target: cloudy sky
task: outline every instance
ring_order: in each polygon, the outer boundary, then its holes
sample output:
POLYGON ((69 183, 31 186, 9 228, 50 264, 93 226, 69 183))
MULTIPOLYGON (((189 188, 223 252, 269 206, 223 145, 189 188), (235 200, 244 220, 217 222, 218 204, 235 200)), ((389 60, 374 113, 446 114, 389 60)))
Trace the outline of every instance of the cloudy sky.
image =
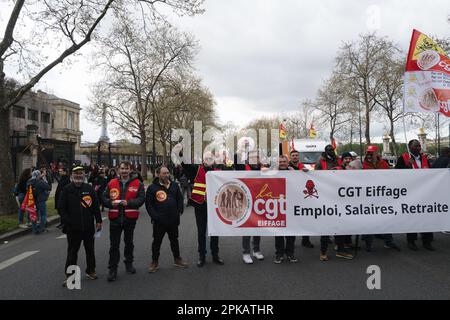
MULTIPOLYGON (((231 121, 241 127, 253 119, 266 115, 297 110, 302 99, 314 97, 320 85, 332 70, 336 53, 342 42, 356 40, 359 34, 377 30, 379 35, 388 36, 406 50, 409 45, 412 29, 415 28, 427 34, 442 37, 450 36, 450 24, 446 22, 450 11, 450 2, 446 0, 410 0, 363 1, 349 0, 308 1, 292 0, 205 0, 205 14, 193 17, 170 17, 171 22, 184 31, 191 32, 199 40, 201 48, 195 63, 198 73, 214 95, 217 103, 217 112, 221 122, 231 121)), ((80 103, 83 109, 88 102, 90 84, 95 81, 95 73, 90 72, 87 62, 89 51, 88 47, 82 51, 85 55, 78 58, 72 65, 57 68, 45 77, 38 87, 61 97, 80 103)), ((83 141, 97 141, 101 130, 91 123, 83 121, 80 128, 84 132, 83 141)), ((372 135, 380 135, 384 127, 380 124, 373 127, 372 135)))

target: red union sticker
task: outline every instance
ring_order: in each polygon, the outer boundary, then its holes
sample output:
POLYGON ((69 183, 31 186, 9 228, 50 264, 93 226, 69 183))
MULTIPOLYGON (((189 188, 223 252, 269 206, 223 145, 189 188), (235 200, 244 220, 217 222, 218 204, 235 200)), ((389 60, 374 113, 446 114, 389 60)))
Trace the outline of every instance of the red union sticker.
POLYGON ((220 220, 224 223, 235 227, 244 228, 286 228, 286 183, 284 178, 248 178, 246 179, 235 179, 222 185, 218 190, 214 199, 214 208, 220 220))

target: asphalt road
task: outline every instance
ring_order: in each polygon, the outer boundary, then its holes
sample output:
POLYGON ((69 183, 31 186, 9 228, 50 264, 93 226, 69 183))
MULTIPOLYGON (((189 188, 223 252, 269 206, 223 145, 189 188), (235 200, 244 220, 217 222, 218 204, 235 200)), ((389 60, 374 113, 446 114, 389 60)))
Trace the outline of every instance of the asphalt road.
MULTIPOLYGON (((375 239, 373 252, 360 251, 354 260, 339 260, 330 250, 330 261, 319 262, 319 237, 313 237, 314 250, 301 247, 299 236, 296 245, 296 256, 301 260, 296 264, 284 263, 278 266, 272 262, 274 251, 274 237, 262 238, 261 247, 266 257, 265 261, 257 261, 252 265, 245 265, 242 261, 240 237, 220 237, 220 256, 226 261, 224 266, 214 265, 208 255, 207 264, 202 268, 196 267, 197 253, 196 226, 193 208, 186 208, 180 228, 180 244, 182 256, 191 263, 190 268, 182 269, 174 267, 167 236, 164 240, 161 252, 160 269, 152 275, 147 272, 151 257, 152 230, 149 217, 144 212, 139 219, 135 234, 135 264, 138 274, 126 275, 123 263, 119 266, 119 279, 113 283, 106 282, 109 244, 108 220, 105 220, 103 234, 96 242, 97 273, 100 279, 93 281, 82 277, 81 290, 69 290, 62 287, 67 244, 60 231, 53 226, 47 234, 35 236, 28 235, 0 245, 0 299, 132 299, 174 299, 178 300, 193 299, 262 299, 266 300, 293 299, 450 299, 450 235, 436 233, 434 245, 438 251, 430 252, 422 248, 417 252, 410 251, 406 246, 405 235, 393 235, 403 251, 399 252, 384 249, 382 240, 375 239), (381 290, 368 290, 366 283, 369 276, 366 272, 369 265, 378 265, 381 270, 381 290)), ((78 263, 83 272, 85 268, 85 255, 81 247, 78 263)))

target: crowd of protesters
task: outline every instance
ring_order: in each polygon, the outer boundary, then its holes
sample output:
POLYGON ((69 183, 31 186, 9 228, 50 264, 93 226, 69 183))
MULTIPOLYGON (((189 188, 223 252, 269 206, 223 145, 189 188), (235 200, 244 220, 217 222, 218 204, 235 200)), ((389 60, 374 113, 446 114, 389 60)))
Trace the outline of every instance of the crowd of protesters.
MULTIPOLYGON (((170 168, 164 165, 157 167, 154 179, 146 190, 141 176, 136 167, 124 160, 117 168, 75 165, 70 169, 60 165, 55 176, 58 183, 55 195, 55 207, 61 217, 60 227, 68 236, 68 249, 66 265, 76 264, 78 250, 83 241, 86 252, 87 265, 86 274, 89 279, 96 279, 94 248, 94 234, 100 232, 102 226, 101 211, 108 209, 110 245, 108 281, 115 281, 118 277, 118 265, 120 258, 120 239, 123 231, 125 245, 124 254, 125 271, 132 275, 137 272, 133 265, 134 231, 140 212, 139 208, 144 205, 153 225, 152 261, 148 270, 152 273, 158 271, 161 242, 167 232, 176 267, 186 268, 188 264, 181 256, 178 242, 180 218, 186 205, 194 207, 197 230, 198 250, 199 258, 196 266, 202 267, 206 264, 207 245, 207 235, 206 172, 214 170, 270 170, 267 163, 262 163, 255 154, 251 164, 238 165, 236 160, 217 165, 211 154, 205 153, 203 163, 199 165, 180 164, 173 169, 174 180, 170 179, 170 168)), ((31 187, 36 204, 38 221, 30 221, 29 217, 20 210, 18 216, 20 224, 30 223, 34 234, 38 234, 47 231, 46 215, 47 211, 46 204, 51 188, 46 168, 42 166, 39 170, 25 169, 22 173, 16 186, 15 193, 20 204, 31 187)), ((328 144, 319 160, 315 165, 315 170, 365 170, 390 169, 389 164, 381 158, 378 147, 369 144, 362 159, 357 159, 353 154, 346 152, 339 157, 332 146, 328 144)), ((422 152, 419 141, 411 140, 408 144, 408 152, 399 156, 395 169, 408 169, 449 168, 449 148, 443 148, 441 156, 431 164, 422 152)), ((352 235, 334 236, 334 241, 328 236, 320 236, 319 261, 327 261, 329 257, 329 245, 334 243, 335 257, 345 259, 353 259, 355 246, 352 235)), ((295 235, 284 237, 274 237, 275 254, 274 263, 279 264, 285 261, 296 264, 299 260, 295 255, 295 235)), ((260 246, 260 237, 242 237, 243 263, 252 264, 254 258, 261 260, 265 259, 260 246)), ((289 155, 280 155, 278 165, 278 170, 310 170, 300 162, 297 150, 292 150, 289 155)), ((385 249, 401 251, 390 233, 381 235, 362 235, 366 251, 371 252, 374 239, 379 238, 383 240, 385 249)), ((224 260, 219 257, 219 237, 211 235, 209 243, 213 262, 218 265, 224 265, 224 260)), ((434 252, 433 233, 421 233, 423 248, 434 252)), ((409 249, 417 251, 417 233, 408 233, 406 238, 409 249)), ((302 246, 311 249, 315 248, 308 237, 302 237, 302 246)))

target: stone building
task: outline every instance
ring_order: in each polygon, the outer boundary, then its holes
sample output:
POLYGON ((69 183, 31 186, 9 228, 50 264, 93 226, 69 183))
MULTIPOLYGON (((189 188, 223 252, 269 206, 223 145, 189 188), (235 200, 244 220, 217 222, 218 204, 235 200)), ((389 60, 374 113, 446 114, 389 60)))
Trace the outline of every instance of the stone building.
POLYGON ((64 161, 68 163, 73 162, 80 154, 80 149, 81 135, 79 118, 81 109, 79 104, 72 102, 38 90, 37 92, 30 91, 17 103, 11 108, 10 115, 10 127, 11 147, 13 162, 13 168, 17 177, 23 169, 31 166, 48 165, 53 162, 64 161))

